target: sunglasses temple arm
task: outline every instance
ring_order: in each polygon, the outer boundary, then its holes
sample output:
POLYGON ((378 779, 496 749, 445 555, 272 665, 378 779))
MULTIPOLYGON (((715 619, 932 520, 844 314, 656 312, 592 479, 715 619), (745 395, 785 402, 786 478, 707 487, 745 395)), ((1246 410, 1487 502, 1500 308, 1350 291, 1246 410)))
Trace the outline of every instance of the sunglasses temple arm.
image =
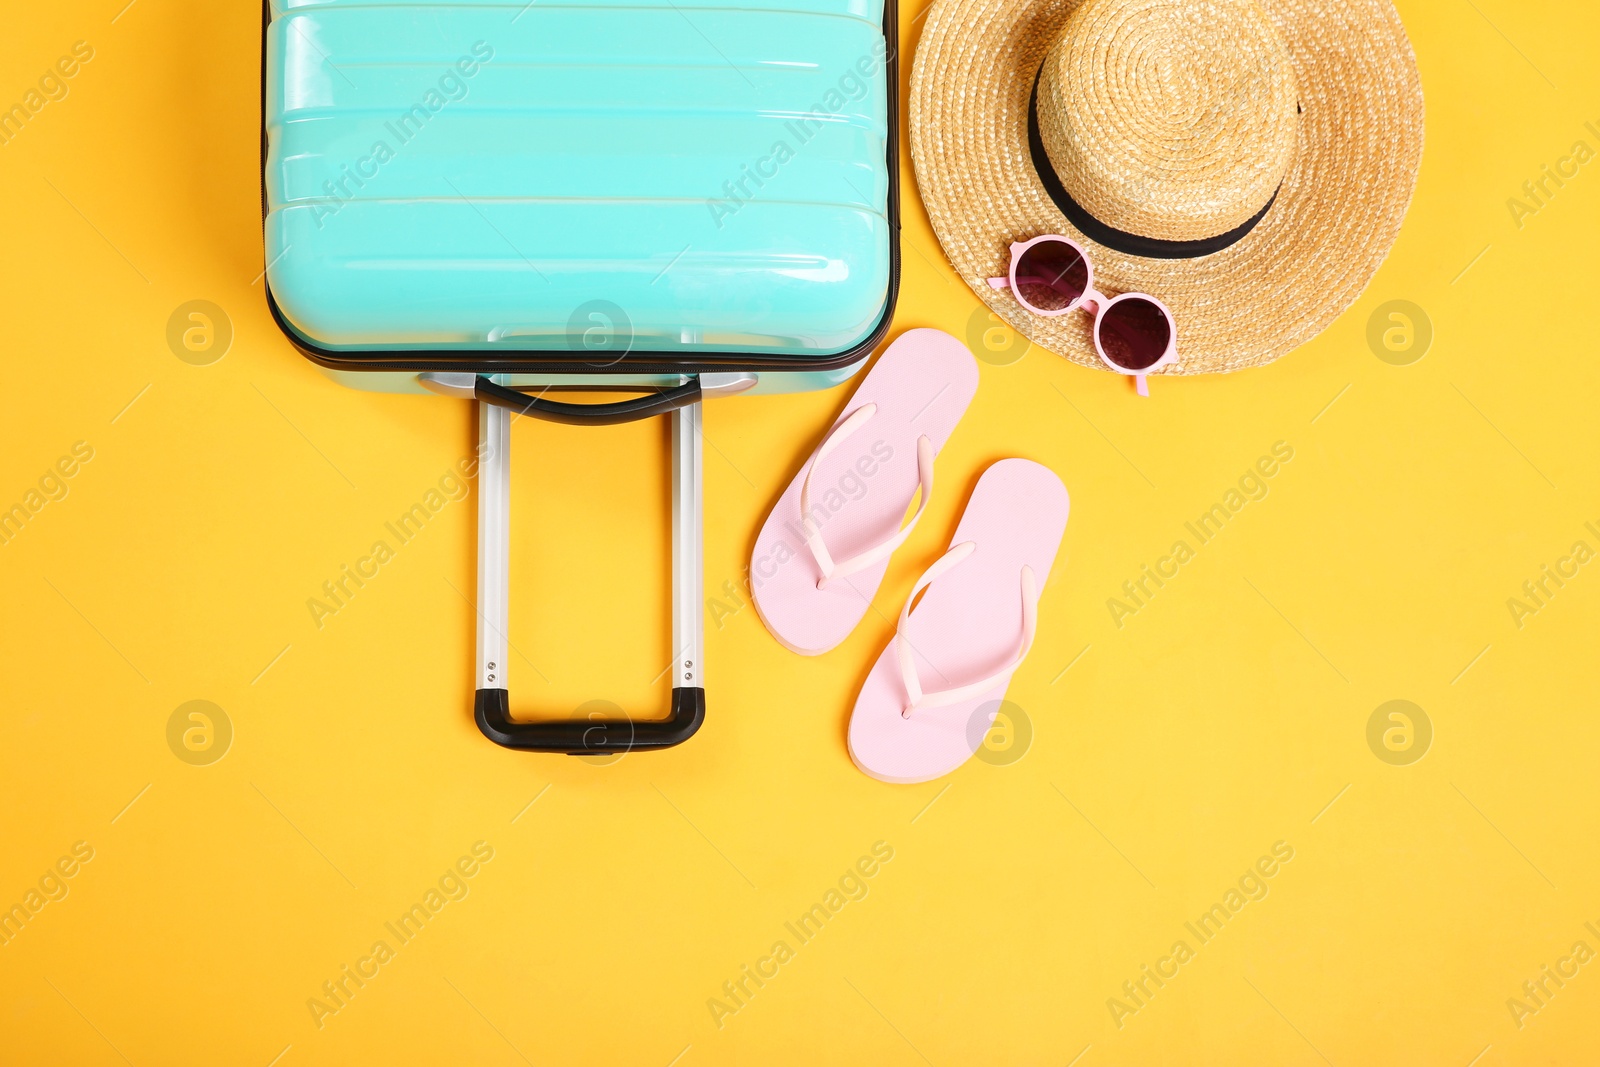
POLYGON ((997 290, 1005 289, 1009 288, 1010 284, 1009 277, 1000 277, 998 278, 989 278, 988 283, 991 287, 997 290))
POLYGON ((1147 376, 1143 374, 1137 374, 1135 377, 1136 388, 1138 395, 1145 397, 1149 396, 1147 380, 1147 376))

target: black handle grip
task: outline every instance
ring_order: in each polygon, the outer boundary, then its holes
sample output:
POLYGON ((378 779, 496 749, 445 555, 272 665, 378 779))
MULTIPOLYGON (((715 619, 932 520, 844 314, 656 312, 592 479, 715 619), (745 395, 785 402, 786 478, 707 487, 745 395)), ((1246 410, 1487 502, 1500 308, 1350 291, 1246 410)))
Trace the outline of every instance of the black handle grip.
POLYGON ((517 750, 562 753, 581 756, 663 749, 687 741, 704 722, 706 704, 704 688, 676 688, 672 690, 671 714, 668 719, 640 721, 604 719, 582 719, 528 722, 511 720, 507 689, 478 689, 475 700, 475 718, 482 733, 499 745, 517 750))
POLYGON ((479 376, 475 379, 474 392, 476 399, 515 411, 523 415, 551 422, 569 425, 615 425, 658 416, 699 402, 703 397, 698 377, 667 391, 623 401, 590 405, 567 403, 532 397, 479 376))

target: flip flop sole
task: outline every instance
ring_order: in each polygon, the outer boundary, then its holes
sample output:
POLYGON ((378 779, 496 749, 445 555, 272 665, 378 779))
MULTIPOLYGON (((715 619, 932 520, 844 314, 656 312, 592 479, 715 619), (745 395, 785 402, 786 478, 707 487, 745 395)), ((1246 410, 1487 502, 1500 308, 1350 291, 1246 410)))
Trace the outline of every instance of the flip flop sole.
MULTIPOLYGON (((811 487, 812 514, 834 560, 848 559, 896 534, 919 485, 917 441, 927 435, 936 453, 943 447, 977 391, 977 362, 963 343, 943 331, 922 327, 902 333, 878 359, 829 431, 867 404, 878 405, 875 414, 817 463, 811 487)), ((809 457, 767 517, 751 557, 752 600, 764 625, 783 646, 804 656, 829 652, 847 637, 867 611, 888 566, 888 558, 818 589, 821 571, 806 541, 802 526, 801 489, 813 461, 809 457)))
MULTIPOLYGON (((1050 469, 1026 459, 1006 459, 993 464, 980 478, 950 544, 974 543, 972 554, 931 583, 903 625, 922 685, 929 690, 953 689, 987 677, 1011 662, 1023 643, 1022 568, 1031 567, 1040 589, 1044 588, 1063 536, 1070 509, 1069 494, 1050 469)), ((886 782, 908 784, 932 780, 956 770, 975 753, 1009 685, 1009 677, 978 697, 950 706, 919 708, 908 717, 901 715, 910 700, 902 674, 893 638, 863 684, 849 726, 849 751, 862 773, 886 782), (987 719, 978 730, 972 721, 979 714, 987 719)))

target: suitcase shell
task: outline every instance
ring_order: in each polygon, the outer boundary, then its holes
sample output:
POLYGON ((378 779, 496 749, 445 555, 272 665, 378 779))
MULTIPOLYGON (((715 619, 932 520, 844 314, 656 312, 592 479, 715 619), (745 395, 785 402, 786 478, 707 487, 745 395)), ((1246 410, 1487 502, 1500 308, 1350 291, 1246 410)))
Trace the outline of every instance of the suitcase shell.
POLYGON ((353 385, 406 389, 418 370, 468 370, 574 384, 623 376, 648 384, 703 369, 790 372, 766 388, 827 387, 858 365, 887 327, 899 281, 894 58, 885 43, 893 9, 868 0, 766 0, 688 8, 667 0, 565 4, 326 0, 282 0, 265 27, 263 97, 265 252, 269 297, 281 325, 302 352, 353 385))

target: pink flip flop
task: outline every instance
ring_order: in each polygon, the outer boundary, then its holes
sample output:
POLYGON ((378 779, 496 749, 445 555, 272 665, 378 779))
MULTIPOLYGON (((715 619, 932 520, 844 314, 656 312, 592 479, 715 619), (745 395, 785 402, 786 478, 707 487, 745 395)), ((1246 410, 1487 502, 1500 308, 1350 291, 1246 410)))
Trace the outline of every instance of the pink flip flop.
POLYGON ((1048 468, 1026 459, 1005 459, 994 464, 980 477, 946 554, 929 568, 914 586, 899 619, 896 635, 880 656, 860 691, 851 719, 848 740, 852 760, 865 774, 886 782, 906 784, 933 780, 958 768, 977 751, 1013 676, 1026 658, 1034 638, 1039 594, 1047 580, 1069 517, 1069 497, 1059 478, 1048 468), (978 729, 973 719, 986 716, 978 729))
POLYGON ((880 356, 810 460, 774 506, 756 542, 751 565, 752 596, 760 618, 779 643, 802 655, 818 655, 835 647, 846 638, 867 611, 893 553, 911 533, 927 506, 933 489, 933 462, 977 391, 978 375, 975 358, 958 339, 938 329, 923 328, 905 331, 880 356), (907 508, 920 489, 920 503, 909 521, 902 525, 907 508))

